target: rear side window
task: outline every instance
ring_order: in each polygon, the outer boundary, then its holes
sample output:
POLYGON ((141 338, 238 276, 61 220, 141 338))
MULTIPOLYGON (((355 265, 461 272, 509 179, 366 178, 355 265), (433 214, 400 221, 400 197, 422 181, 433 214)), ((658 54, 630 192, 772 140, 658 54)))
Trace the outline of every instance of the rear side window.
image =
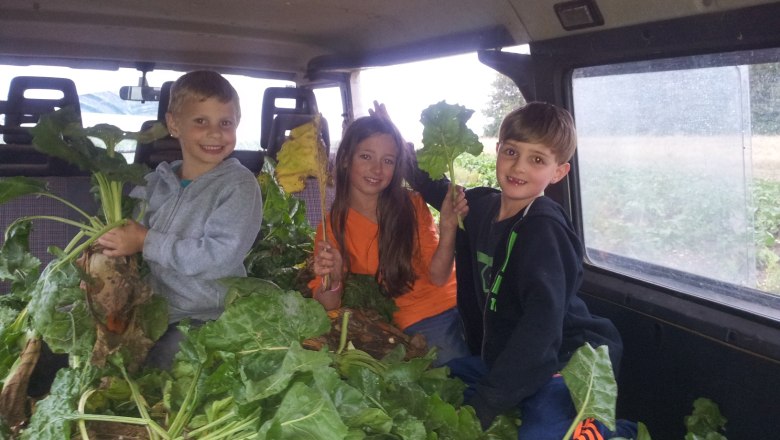
POLYGON ((573 76, 574 112, 579 136, 578 157, 584 239, 590 263, 776 319, 780 319, 780 49, 765 50, 659 60, 575 69, 573 76))

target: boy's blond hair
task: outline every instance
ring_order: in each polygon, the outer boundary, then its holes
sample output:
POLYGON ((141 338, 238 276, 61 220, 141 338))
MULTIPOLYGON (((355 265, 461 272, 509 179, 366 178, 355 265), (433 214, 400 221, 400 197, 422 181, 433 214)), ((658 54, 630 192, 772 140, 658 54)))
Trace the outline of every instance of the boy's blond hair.
POLYGON ((572 116, 567 110, 544 102, 531 102, 508 113, 502 121, 499 131, 499 143, 509 140, 531 143, 542 144, 551 149, 559 165, 568 162, 574 154, 576 147, 576 132, 572 116))
POLYGON ((221 75, 218 72, 206 70, 199 70, 186 73, 177 79, 171 87, 168 111, 175 115, 180 111, 186 100, 191 99, 202 101, 210 98, 214 98, 223 103, 233 102, 235 104, 238 118, 240 119, 241 114, 238 94, 232 85, 221 75))

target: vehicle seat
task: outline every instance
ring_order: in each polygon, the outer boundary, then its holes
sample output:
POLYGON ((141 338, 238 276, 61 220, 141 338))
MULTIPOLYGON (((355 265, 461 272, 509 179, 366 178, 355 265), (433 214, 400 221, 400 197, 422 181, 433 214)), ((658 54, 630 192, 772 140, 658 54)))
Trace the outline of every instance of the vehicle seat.
MULTIPOLYGON (((311 120, 315 115, 319 114, 314 93, 309 89, 286 87, 269 87, 264 91, 261 119, 261 147, 266 151, 266 155, 275 159, 281 146, 288 135, 290 130, 311 120), (294 100, 294 107, 280 105, 282 102, 294 100)), ((321 116, 320 133, 326 147, 326 158, 330 148, 330 141, 327 121, 321 116)))
MULTIPOLYGON (((169 135, 148 143, 140 143, 136 145, 136 149, 134 157, 134 163, 139 164, 144 164, 154 169, 162 162, 171 162, 182 158, 181 148, 178 140, 169 135)), ((144 131, 151 128, 154 124, 159 123, 166 125, 166 116, 170 98, 170 91, 173 81, 168 81, 162 84, 160 92, 160 98, 156 120, 145 121, 142 125, 140 130, 144 131)))
MULTIPOLYGON (((27 126, 34 126, 43 115, 70 105, 80 115, 80 106, 74 82, 70 79, 41 77, 16 77, 10 82, 8 98, 0 107, 5 115, 5 124, 2 129, 4 144, 0 144, 0 178, 18 176, 36 177, 46 181, 51 192, 69 201, 90 214, 97 213, 97 203, 90 190, 92 186, 89 172, 39 151, 32 144, 32 137, 27 130, 27 126), (56 99, 42 99, 25 97, 26 90, 60 90, 64 97, 56 99)), ((0 245, 4 244, 4 233, 7 227, 18 218, 31 215, 50 215, 82 221, 82 217, 64 204, 48 197, 24 196, 0 205, 0 245)), ((63 248, 78 231, 75 227, 58 222, 45 220, 35 220, 30 237, 30 251, 46 265, 54 257, 48 253, 47 248, 52 245, 63 248)), ((7 287, 0 284, 0 292, 6 291, 7 287)))
POLYGON ((0 113, 5 114, 4 123, 0 128, 5 145, 0 145, 0 176, 55 176, 88 175, 88 173, 80 170, 75 166, 39 151, 32 144, 32 136, 27 129, 37 124, 41 116, 69 106, 80 116, 80 104, 74 81, 64 78, 22 76, 11 79, 7 101, 0 102, 0 113), (43 90, 60 92, 62 96, 57 98, 35 98, 26 96, 28 91, 43 90))
MULTIPOLYGON (((53 112, 59 109, 70 106, 80 115, 80 103, 75 84, 72 80, 64 78, 21 76, 12 79, 9 88, 5 124, 6 128, 16 128, 31 127, 38 123, 41 115, 53 112), (62 98, 33 98, 25 96, 28 90, 53 90, 62 92, 62 98)), ((29 144, 32 142, 32 136, 25 130, 10 131, 3 134, 5 143, 29 144)))

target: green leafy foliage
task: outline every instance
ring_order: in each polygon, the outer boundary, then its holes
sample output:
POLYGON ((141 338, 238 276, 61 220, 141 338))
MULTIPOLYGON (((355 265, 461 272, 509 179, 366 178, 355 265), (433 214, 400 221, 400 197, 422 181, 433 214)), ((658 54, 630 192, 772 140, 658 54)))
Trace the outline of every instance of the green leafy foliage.
MULTIPOLYGON (((38 124, 30 129, 36 148, 48 154, 62 159, 87 171, 104 174, 108 180, 138 184, 143 184, 143 177, 149 170, 144 164, 127 164, 122 154, 115 154, 114 149, 119 142, 127 138, 139 138, 141 134, 126 132, 110 124, 101 124, 88 128, 83 128, 77 114, 71 108, 65 108, 56 112, 42 116, 38 124), (97 146, 90 138, 97 138, 104 144, 105 148, 97 146)), ((150 138, 161 137, 165 134, 158 126, 143 135, 150 138)))
MULTIPOLYGON (((431 179, 437 180, 443 177, 447 172, 453 191, 458 182, 455 177, 455 161, 462 153, 467 152, 475 156, 481 154, 483 147, 477 135, 467 127, 466 123, 474 111, 459 105, 447 104, 444 100, 432 105, 422 111, 421 120, 423 127, 423 148, 417 151, 417 162, 420 169, 428 173, 431 179)), ((459 228, 463 229, 462 219, 458 217, 459 228)), ((454 198, 455 192, 452 192, 454 198)))
POLYGON ((5 203, 15 198, 31 194, 35 194, 48 191, 46 183, 42 181, 20 176, 21 177, 8 178, 2 179, 3 184, 0 187, 0 204, 5 203))
POLYGON ((96 336, 95 324, 91 314, 83 291, 80 287, 81 278, 79 273, 73 264, 59 265, 55 258, 47 267, 37 282, 27 307, 32 321, 32 325, 55 353, 69 353, 72 357, 88 359, 94 345, 96 336))
POLYGON ((390 298, 383 294, 380 286, 372 275, 360 274, 349 274, 345 281, 342 299, 342 307, 358 309, 370 309, 376 311, 389 322, 392 322, 393 315, 397 309, 395 302, 390 298))
POLYGON ((477 135, 465 125, 470 118, 474 111, 459 105, 447 104, 444 100, 423 110, 421 116, 421 121, 424 127, 422 140, 423 148, 417 151, 417 159, 419 168, 427 172, 432 179, 439 179, 449 172, 449 179, 455 183, 455 178, 452 174, 454 167, 454 160, 464 152, 476 156, 482 153, 483 147, 477 135))
POLYGON ((573 427, 586 418, 593 418, 598 420, 611 430, 615 431, 615 413, 617 394, 617 386, 615 381, 607 345, 600 346, 595 349, 588 344, 584 344, 573 355, 566 366, 561 372, 578 412, 572 426, 573 427))
POLYGON ((198 342, 210 351, 255 352, 281 347, 288 348, 291 341, 300 341, 307 338, 321 335, 330 329, 330 321, 321 305, 315 301, 304 300, 299 293, 289 291, 285 293, 281 289, 275 294, 260 294, 237 299, 223 314, 220 319, 206 324, 198 330, 198 342))
POLYGON ((691 415, 685 417, 684 421, 687 431, 685 440, 726 440, 726 438, 722 433, 725 427, 727 420, 720 412, 718 405, 709 399, 705 398, 697 398, 693 404, 693 411, 691 415))
POLYGON ((95 381, 98 377, 98 371, 91 367, 87 366, 80 369, 63 369, 59 371, 52 385, 50 393, 46 398, 38 402, 36 410, 30 421, 30 425, 22 432, 21 440, 66 440, 71 438, 77 416, 77 408, 80 397, 95 381))
POLYGON ((29 236, 31 227, 29 223, 15 223, 10 226, 5 233, 5 239, 3 245, 0 249, 0 280, 11 281, 11 293, 26 301, 29 297, 28 293, 39 276, 41 262, 29 252, 29 236))
POLYGON ((462 405, 464 383, 448 377, 446 368, 430 368, 431 359, 427 357, 403 361, 401 356, 389 356, 381 361, 357 350, 348 349, 343 353, 307 350, 300 345, 305 338, 318 336, 330 329, 330 321, 321 305, 297 292, 284 290, 265 280, 236 278, 227 280, 232 298, 221 317, 196 329, 181 327, 186 336, 171 371, 145 370, 133 377, 126 374, 118 361, 116 368, 103 370, 99 376, 80 377, 75 369, 60 372, 50 399, 44 400, 32 420, 26 438, 46 439, 69 439, 76 420, 145 424, 158 438, 231 439, 440 439, 467 440, 516 438, 517 420, 501 417, 488 432, 483 432, 472 408, 462 405), (85 397, 84 414, 75 406, 81 396, 85 397))
POLYGON ((271 159, 266 158, 261 173, 258 177, 263 199, 263 219, 260 232, 256 241, 244 261, 249 276, 259 278, 272 280, 284 289, 302 290, 304 281, 298 276, 307 259, 313 253, 313 241, 314 231, 306 217, 306 207, 303 202, 284 191, 275 178, 274 165, 271 159))

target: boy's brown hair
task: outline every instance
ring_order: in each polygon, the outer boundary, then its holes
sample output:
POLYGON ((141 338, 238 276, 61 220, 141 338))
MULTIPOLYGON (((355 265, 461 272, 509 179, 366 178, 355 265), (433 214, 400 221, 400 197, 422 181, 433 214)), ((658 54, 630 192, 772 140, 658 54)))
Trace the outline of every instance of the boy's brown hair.
POLYGON ((195 99, 202 101, 210 98, 214 98, 223 103, 235 102, 237 114, 240 120, 241 113, 238 94, 232 85, 221 75, 218 72, 206 70, 199 70, 186 73, 177 79, 171 87, 168 111, 173 114, 177 114, 187 99, 195 99))
POLYGON ((531 143, 542 144, 551 149, 559 165, 568 162, 574 154, 576 147, 576 132, 573 118, 567 110, 545 102, 532 102, 518 108, 506 115, 501 124, 499 131, 499 143, 509 140, 531 143))

